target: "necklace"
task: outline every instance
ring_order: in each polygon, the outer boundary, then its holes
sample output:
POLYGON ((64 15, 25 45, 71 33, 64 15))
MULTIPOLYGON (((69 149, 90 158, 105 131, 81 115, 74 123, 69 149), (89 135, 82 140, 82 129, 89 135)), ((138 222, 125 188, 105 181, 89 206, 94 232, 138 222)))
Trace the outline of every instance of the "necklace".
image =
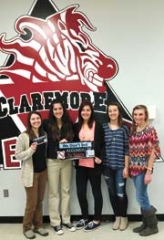
POLYGON ((116 131, 111 130, 113 131, 111 131, 112 134, 111 139, 109 141, 109 145, 113 145, 115 143, 116 139, 116 131))
POLYGON ((116 139, 117 129, 118 131, 119 127, 118 125, 113 125, 109 123, 108 124, 112 137, 111 135, 111 138, 109 142, 110 145, 115 143, 116 139))

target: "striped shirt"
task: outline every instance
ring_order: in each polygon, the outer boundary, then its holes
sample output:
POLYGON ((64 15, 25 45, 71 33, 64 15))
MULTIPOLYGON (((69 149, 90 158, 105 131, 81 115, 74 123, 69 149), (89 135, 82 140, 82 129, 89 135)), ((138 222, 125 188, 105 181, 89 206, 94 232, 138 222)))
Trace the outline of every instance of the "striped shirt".
POLYGON ((125 164, 125 155, 129 155, 129 143, 128 145, 129 137, 129 130, 127 126, 125 125, 123 125, 119 128, 115 130, 113 130, 110 128, 108 123, 103 123, 105 148, 103 161, 103 165, 106 167, 109 167, 113 169, 122 168, 124 168, 125 164))

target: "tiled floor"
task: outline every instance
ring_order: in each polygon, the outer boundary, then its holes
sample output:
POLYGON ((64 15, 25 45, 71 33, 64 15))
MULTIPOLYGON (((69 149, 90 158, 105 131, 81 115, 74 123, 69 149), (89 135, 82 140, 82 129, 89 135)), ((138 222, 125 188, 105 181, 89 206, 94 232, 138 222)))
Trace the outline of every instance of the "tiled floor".
MULTIPOLYGON (((142 237, 137 234, 132 232, 132 228, 139 225, 141 223, 137 222, 132 222, 131 224, 130 222, 128 229, 124 231, 113 231, 111 228, 111 223, 102 223, 101 227, 98 229, 94 231, 87 233, 82 230, 78 230, 75 232, 70 232, 66 229, 64 229, 64 234, 60 236, 56 235, 53 231, 53 230, 49 225, 45 225, 45 227, 49 232, 49 236, 47 237, 42 237, 38 235, 37 234, 35 240, 52 240, 56 239, 65 240, 85 240, 86 238, 89 240, 140 240, 145 239, 145 238, 146 237, 142 237)), ((0 224, 0 239, 7 240, 24 240, 27 239, 23 236, 22 231, 22 224, 0 224)), ((149 240, 163 240, 164 238, 164 222, 159 222, 159 233, 148 237, 146 239, 149 240)))

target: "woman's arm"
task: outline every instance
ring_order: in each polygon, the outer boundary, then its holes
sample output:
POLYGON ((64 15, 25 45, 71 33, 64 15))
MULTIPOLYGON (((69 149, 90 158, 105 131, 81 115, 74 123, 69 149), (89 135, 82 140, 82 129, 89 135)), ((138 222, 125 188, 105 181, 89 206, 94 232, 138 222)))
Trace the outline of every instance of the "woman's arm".
POLYGON ((125 124, 123 127, 124 139, 123 137, 124 141, 124 153, 125 155, 124 160, 124 164, 123 177, 126 178, 129 176, 129 129, 125 124))
POLYGON ((159 140, 157 134, 157 133, 154 127, 151 126, 150 129, 150 133, 149 138, 150 136, 149 143, 151 151, 151 152, 148 159, 147 169, 144 181, 146 185, 147 184, 150 183, 152 179, 152 175, 150 174, 152 174, 154 162, 156 158, 156 150, 159 154, 160 152, 159 144, 159 140))
POLYGON ((123 176, 124 178, 128 178, 129 174, 129 156, 127 155, 125 155, 125 166, 123 170, 123 176))
POLYGON ((146 184, 149 184, 152 180, 152 175, 150 174, 152 174, 154 159, 155 161, 155 156, 154 149, 153 149, 151 154, 148 160, 148 165, 144 180, 145 185, 146 184))

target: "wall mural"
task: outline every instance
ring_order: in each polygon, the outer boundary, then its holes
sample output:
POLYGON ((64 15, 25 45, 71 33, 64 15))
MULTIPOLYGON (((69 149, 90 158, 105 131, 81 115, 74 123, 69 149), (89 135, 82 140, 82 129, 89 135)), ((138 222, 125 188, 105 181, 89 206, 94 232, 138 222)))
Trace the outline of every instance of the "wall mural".
POLYGON ((0 168, 7 169, 20 169, 21 163, 14 158, 14 152, 16 140, 19 133, 25 130, 25 125, 26 116, 29 111, 36 110, 40 111, 43 117, 47 117, 47 111, 53 98, 61 97, 74 122, 77 117, 77 113, 80 102, 85 99, 91 100, 93 102, 96 115, 102 122, 105 118, 106 106, 110 101, 119 101, 122 107, 124 120, 130 123, 131 119, 130 114, 109 83, 118 73, 118 65, 115 59, 104 53, 96 46, 88 34, 83 30, 86 28, 91 31, 95 31, 95 28, 84 13, 80 12, 80 6, 76 5, 67 6, 63 9, 59 10, 53 1, 36 0, 33 4, 28 14, 20 17, 15 22, 15 29, 17 36, 10 39, 7 38, 7 33, 0 33, 0 51, 8 55, 6 62, 0 68, 0 168))

